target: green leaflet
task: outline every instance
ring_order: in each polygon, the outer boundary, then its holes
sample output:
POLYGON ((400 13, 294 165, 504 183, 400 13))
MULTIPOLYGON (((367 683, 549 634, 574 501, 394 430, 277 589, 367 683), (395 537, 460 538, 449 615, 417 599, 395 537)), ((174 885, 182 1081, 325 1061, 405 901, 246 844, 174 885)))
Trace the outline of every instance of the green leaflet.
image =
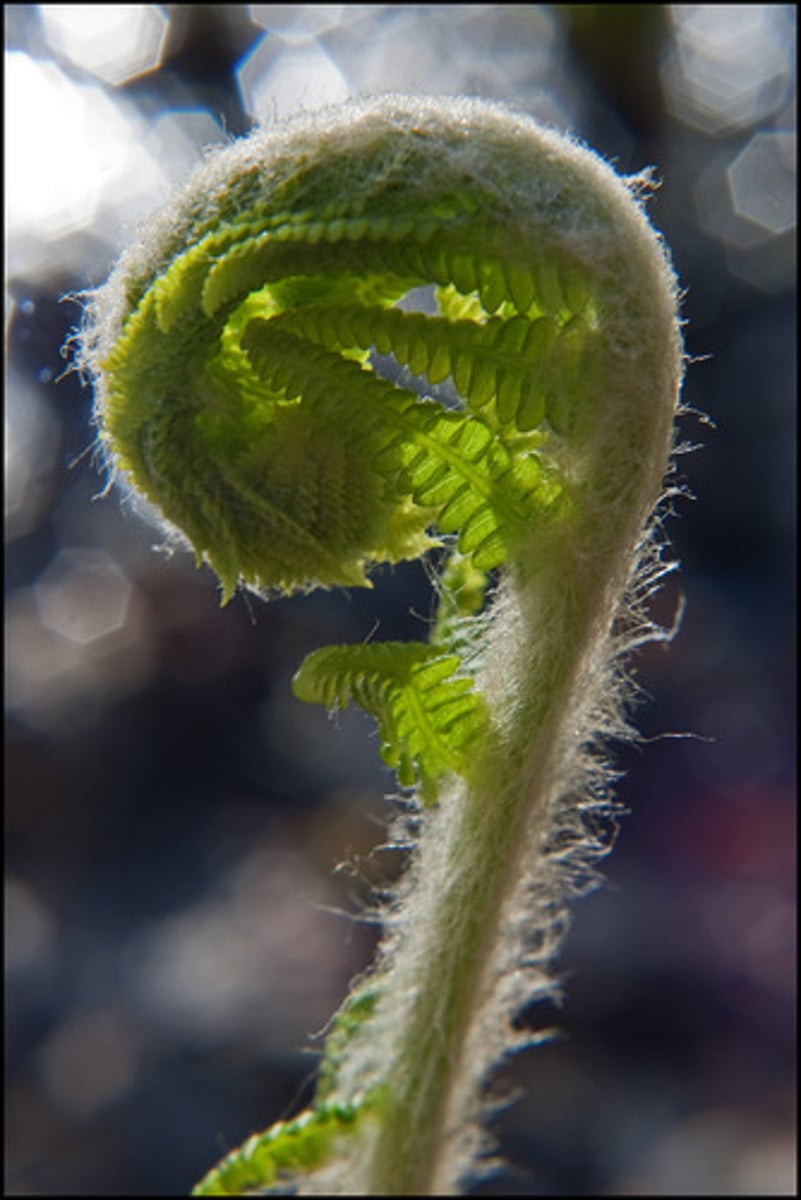
POLYGON ((391 354, 415 374, 436 385, 452 375, 457 389, 469 407, 480 412, 493 427, 509 425, 524 433, 544 422, 546 395, 557 390, 564 372, 557 325, 545 316, 531 320, 518 314, 508 318, 492 317, 482 323, 471 320, 451 320, 403 310, 342 303, 338 308, 310 304, 283 314, 276 323, 330 349, 352 344, 367 350, 374 346, 382 354, 391 354))
POLYGON ((320 1065, 314 1107, 291 1120, 276 1123, 265 1131, 253 1135, 216 1165, 192 1190, 192 1195, 239 1195, 263 1190, 279 1183, 291 1185, 293 1175, 310 1173, 326 1161, 336 1148, 356 1132, 358 1125, 377 1113, 383 1089, 378 1087, 355 1104, 339 1104, 328 1100, 328 1092, 334 1090, 337 1070, 351 1042, 373 1013, 377 997, 376 989, 363 984, 348 997, 334 1018, 326 1039, 325 1055, 320 1065))
POLYGON ((326 1037, 324 1055, 318 1067, 316 1094, 316 1102, 326 1104, 337 1085, 337 1073, 346 1058, 351 1042, 368 1023, 375 1010, 379 995, 378 990, 372 980, 360 981, 351 992, 331 1021, 326 1037))
POLYGON ((381 758, 394 768, 403 786, 418 784, 424 803, 435 802, 437 782, 448 770, 465 776, 469 770, 471 744, 487 732, 486 704, 467 676, 460 674, 461 662, 456 654, 443 654, 441 647, 412 642, 333 646, 324 647, 308 655, 293 679, 294 694, 305 701, 321 703, 330 709, 345 707, 351 699, 377 719, 382 740, 381 758))
POLYGON ((327 1158, 338 1139, 352 1133, 362 1108, 332 1104, 318 1104, 314 1110, 307 1110, 291 1121, 278 1122, 265 1132, 251 1136, 245 1143, 227 1156, 193 1188, 191 1195, 236 1195, 263 1190, 280 1181, 290 1182, 294 1173, 312 1171, 327 1158))

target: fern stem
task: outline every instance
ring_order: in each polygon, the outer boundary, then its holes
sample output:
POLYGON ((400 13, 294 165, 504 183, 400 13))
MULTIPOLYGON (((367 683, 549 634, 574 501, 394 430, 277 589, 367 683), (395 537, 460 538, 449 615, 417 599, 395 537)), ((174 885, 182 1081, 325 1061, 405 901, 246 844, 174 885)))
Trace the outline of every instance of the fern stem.
MULTIPOLYGON (((557 569, 525 592, 511 585, 501 603, 517 608, 516 634, 512 638, 507 623, 490 642, 494 673, 516 684, 515 663, 528 647, 531 667, 514 698, 504 698, 515 716, 502 739, 477 751, 483 761, 474 784, 442 798, 435 822, 422 838, 417 878, 428 880, 424 894, 408 917, 408 928, 395 951, 393 986, 410 996, 403 1027, 395 1034, 393 1062, 384 1069, 394 1100, 386 1112, 367 1177, 367 1194, 422 1195, 451 1191, 468 1161, 461 1151, 465 1130, 476 1115, 476 1083, 497 1057, 507 1030, 487 1035, 484 1024, 500 1015, 494 985, 511 970, 509 932, 525 912, 531 920, 533 906, 520 906, 519 880, 543 889, 538 931, 551 951, 551 932, 561 914, 560 891, 541 869, 547 860, 546 840, 554 828, 556 811, 565 803, 565 784, 580 774, 575 733, 587 720, 587 664, 601 665, 608 657, 608 630, 599 619, 595 585, 565 604, 564 574, 557 569), (551 653, 546 646, 537 653, 543 605, 561 610, 558 626, 551 616, 551 653), (539 681, 546 678, 551 686, 544 694, 539 681)), ((532 995, 544 977, 527 981, 532 995)), ((511 953, 521 967, 520 946, 511 953)), ((538 947, 534 956, 547 958, 538 947)))
POLYGON ((661 574, 652 522, 670 456, 682 365, 675 277, 634 191, 591 152, 491 105, 389 97, 349 106, 252 139, 213 158, 115 273, 89 310, 80 360, 95 377, 101 441, 114 461, 219 573, 225 600, 238 584, 288 591, 319 585, 364 585, 371 562, 416 557, 447 534, 457 546, 442 577, 440 613, 429 644, 328 647, 309 656, 295 679, 297 695, 332 706, 356 700, 380 721, 384 756, 421 800, 419 845, 387 915, 386 936, 373 971, 357 984, 331 1027, 313 1110, 250 1139, 198 1184, 198 1194, 247 1192, 292 1177, 305 1192, 409 1195, 451 1192, 477 1162, 481 1085, 517 1041, 510 1022, 525 1002, 553 987, 548 968, 565 924, 566 903, 588 861, 600 853, 591 818, 609 802, 602 741, 624 731, 621 653, 643 633, 641 598, 661 574), (451 409, 377 377, 367 356, 374 345, 436 384, 450 374, 461 396, 451 409), (440 315, 405 314, 393 306, 412 286, 434 284, 440 315), (485 614, 475 615, 494 567, 501 578, 485 614))

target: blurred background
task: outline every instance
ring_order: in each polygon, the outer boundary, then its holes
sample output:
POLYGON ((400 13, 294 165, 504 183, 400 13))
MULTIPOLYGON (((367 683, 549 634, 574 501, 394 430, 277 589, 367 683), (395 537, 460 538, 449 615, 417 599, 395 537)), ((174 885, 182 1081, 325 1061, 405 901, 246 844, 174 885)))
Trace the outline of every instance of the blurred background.
POLYGON ((180 1194, 245 1135, 295 1111, 312 1093, 314 1039, 372 953, 378 931, 359 915, 399 868, 382 850, 392 780, 380 765, 372 723, 351 711, 334 721, 292 699, 290 679, 307 650, 329 641, 422 637, 431 597, 419 566, 378 573, 376 592, 329 593, 269 604, 241 595, 221 611, 214 577, 185 554, 156 554, 159 536, 118 493, 107 494, 92 455, 91 400, 60 349, 81 317, 74 293, 101 283, 136 227, 209 148, 291 113, 366 92, 462 93, 500 100, 589 142, 626 174, 652 164, 662 182, 648 209, 670 244, 683 286, 689 366, 684 401, 714 421, 684 418, 678 479, 698 499, 678 499, 668 530, 683 571, 669 580, 654 613, 669 625, 682 595, 687 609, 674 645, 647 648, 635 665, 646 700, 636 716, 645 741, 617 753, 624 817, 602 889, 578 906, 559 964, 568 1002, 525 1015, 532 1026, 559 1024, 561 1039, 515 1060, 499 1081, 521 1095, 493 1124, 507 1167, 472 1190, 478 1195, 793 1194, 794 1178, 795 830, 795 446, 796 8, 789 5, 5 5, 6 219, 6 1194, 19 1195, 180 1194))

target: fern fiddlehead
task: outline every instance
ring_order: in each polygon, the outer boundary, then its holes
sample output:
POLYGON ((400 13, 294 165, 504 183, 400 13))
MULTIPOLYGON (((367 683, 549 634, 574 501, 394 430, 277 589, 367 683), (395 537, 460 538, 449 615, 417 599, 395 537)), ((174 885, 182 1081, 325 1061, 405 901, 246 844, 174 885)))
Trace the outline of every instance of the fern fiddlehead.
POLYGON ((670 453, 682 362, 673 271, 631 188, 589 151, 486 103, 389 98, 349 106, 251 137, 212 158, 121 264, 89 308, 81 359, 95 377, 100 442, 113 462, 218 573, 226 600, 240 582, 263 591, 367 585, 370 564, 416 557, 438 543, 449 548, 430 642, 326 647, 309 656, 295 677, 297 695, 335 708, 354 700, 379 720, 384 756, 427 808, 415 857, 391 911, 383 949, 371 974, 358 984, 331 1026, 313 1110, 250 1139, 198 1184, 198 1194, 256 1191, 289 1176, 306 1192, 414 1194, 452 1189, 472 1160, 478 1084, 513 1041, 508 1020, 531 995, 544 989, 575 864, 594 852, 583 814, 605 795, 593 738, 620 726, 615 687, 621 599, 635 584, 670 453), (433 386, 451 377, 458 400, 448 406, 380 376, 370 355, 378 351, 433 386), (414 311, 399 302, 420 287, 430 288, 436 311, 414 311))

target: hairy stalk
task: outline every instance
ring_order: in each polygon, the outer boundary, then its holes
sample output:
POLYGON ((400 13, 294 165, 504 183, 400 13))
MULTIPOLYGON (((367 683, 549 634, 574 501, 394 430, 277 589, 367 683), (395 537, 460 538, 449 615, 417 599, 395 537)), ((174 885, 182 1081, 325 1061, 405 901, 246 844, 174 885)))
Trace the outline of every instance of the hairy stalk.
POLYGON ((295 679, 296 694, 334 708, 355 700, 379 720, 383 755, 409 793, 420 831, 410 867, 385 915, 386 934, 376 963, 331 1023, 313 1109, 250 1139, 198 1184, 197 1194, 240 1193, 286 1183, 307 1193, 436 1194, 453 1191, 475 1165, 480 1146, 481 1086, 518 1041, 510 1022, 525 1003, 554 986, 548 968, 565 924, 565 905, 602 849, 592 819, 610 803, 600 741, 624 733, 622 651, 653 633, 642 606, 664 570, 651 523, 670 456, 682 365, 674 272, 636 197, 646 180, 622 181, 589 150, 483 102, 385 97, 296 121, 213 155, 90 303, 79 359, 95 380, 100 441, 111 460, 217 572, 225 600, 240 583, 265 591, 339 585, 366 586, 371 563, 415 557, 437 544, 450 549, 438 586, 439 608, 429 642, 321 648, 307 658, 295 679), (379 376, 373 353, 389 354, 432 389, 450 377, 455 390, 443 404, 379 376), (414 312, 403 298, 424 285, 432 289, 437 312, 414 312))

